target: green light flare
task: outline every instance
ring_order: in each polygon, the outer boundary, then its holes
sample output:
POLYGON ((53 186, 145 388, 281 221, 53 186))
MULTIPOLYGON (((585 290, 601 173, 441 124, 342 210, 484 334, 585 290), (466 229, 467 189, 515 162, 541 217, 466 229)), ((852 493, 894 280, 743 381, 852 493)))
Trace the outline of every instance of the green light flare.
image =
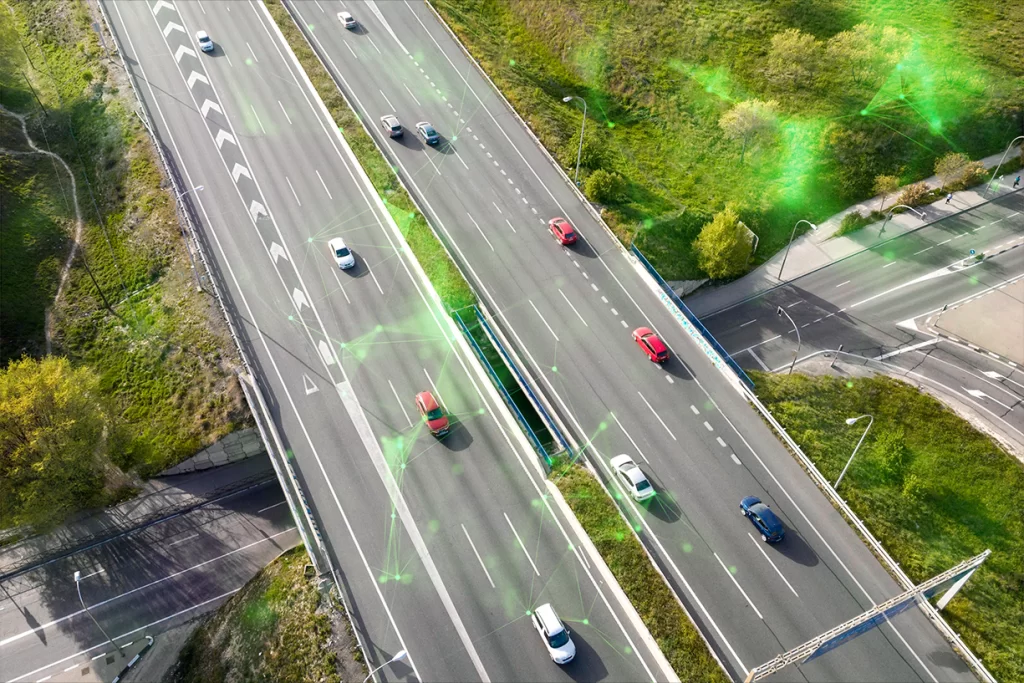
POLYGON ((783 201, 789 204, 799 204, 806 201, 805 189, 808 180, 814 173, 820 140, 826 124, 824 119, 792 119, 785 122, 781 129, 781 138, 783 142, 784 161, 778 185, 783 201))
POLYGON ((688 542, 683 542, 681 546, 682 549, 684 553, 688 553, 692 552, 693 548, 692 544, 688 542))
POLYGON ((553 366, 552 365, 551 370, 553 373, 557 373, 558 371, 557 366, 553 366))
POLYGON ((730 565, 728 568, 729 572, 734 575, 738 573, 738 568, 734 565, 730 565))
POLYGON ((514 67, 516 64, 516 63, 515 59, 509 59, 509 65, 510 67, 514 67))

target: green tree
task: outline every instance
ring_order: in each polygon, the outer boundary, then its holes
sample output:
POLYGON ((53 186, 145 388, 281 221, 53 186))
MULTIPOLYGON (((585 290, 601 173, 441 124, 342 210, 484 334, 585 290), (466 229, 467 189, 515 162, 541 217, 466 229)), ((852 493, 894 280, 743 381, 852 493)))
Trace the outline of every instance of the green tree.
POLYGON ((624 179, 619 173, 607 171, 603 169, 597 169, 588 176, 584 184, 585 193, 591 200, 603 204, 619 201, 623 193, 624 185, 624 179))
POLYGON ((940 189, 945 189, 947 185, 953 185, 960 179, 970 162, 969 158, 965 154, 956 152, 950 152, 937 159, 935 166, 935 174, 939 177, 941 185, 940 189))
POLYGON ((719 125, 729 138, 742 141, 741 158, 741 163, 748 145, 751 141, 766 137, 775 130, 778 120, 778 101, 772 100, 766 102, 754 99, 741 102, 737 104, 720 118, 719 125))
POLYGON ((0 528, 29 524, 36 527, 46 527, 60 522, 71 512, 97 503, 104 484, 104 446, 111 427, 98 392, 98 377, 86 367, 73 368, 66 358, 48 356, 41 360, 26 358, 11 362, 6 369, 0 370, 0 528))
POLYGON ((900 182, 898 177, 889 175, 879 175, 874 178, 873 190, 874 194, 882 196, 879 211, 883 208, 886 200, 889 196, 898 190, 900 186, 900 182))
POLYGON ((849 76, 855 83, 873 83, 898 64, 910 50, 912 46, 912 40, 908 33, 890 26, 882 28, 869 24, 858 24, 853 29, 836 34, 828 40, 825 53, 833 68, 840 72, 849 71, 849 76))
POLYGON ((812 35, 804 33, 795 27, 773 35, 767 59, 767 77, 776 84, 787 85, 794 89, 811 84, 821 62, 822 44, 812 35))
POLYGON ((697 254, 699 267, 710 277, 716 279, 732 277, 742 274, 746 269, 750 254, 751 242, 748 229, 743 225, 735 211, 731 207, 727 207, 715 215, 712 221, 705 225, 693 245, 697 254))

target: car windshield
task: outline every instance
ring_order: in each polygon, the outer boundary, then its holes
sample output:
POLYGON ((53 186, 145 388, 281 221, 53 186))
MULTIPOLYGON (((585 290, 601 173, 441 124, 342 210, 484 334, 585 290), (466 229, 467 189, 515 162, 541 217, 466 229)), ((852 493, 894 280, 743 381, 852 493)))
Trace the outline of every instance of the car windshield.
POLYGON ((434 420, 442 417, 443 413, 440 408, 436 408, 431 410, 427 413, 427 419, 434 420))
POLYGON ((644 491, 652 487, 646 479, 641 481, 636 484, 636 489, 639 491, 644 491))
POLYGON ((340 258, 340 257, 344 257, 350 255, 350 251, 347 247, 343 247, 336 250, 336 256, 340 258))
POLYGON ((561 648, 569 642, 569 636, 566 630, 561 631, 552 635, 548 639, 549 645, 553 648, 561 648))
POLYGON ((427 125, 424 129, 424 133, 429 137, 432 137, 437 135, 435 130, 431 127, 427 125))

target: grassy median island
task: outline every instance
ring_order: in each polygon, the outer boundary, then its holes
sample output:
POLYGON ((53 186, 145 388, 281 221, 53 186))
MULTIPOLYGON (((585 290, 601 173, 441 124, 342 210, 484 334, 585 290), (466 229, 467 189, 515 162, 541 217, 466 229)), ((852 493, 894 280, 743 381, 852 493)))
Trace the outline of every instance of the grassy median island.
POLYGON ((707 681, 725 683, 728 679, 711 654, 701 636, 661 576, 656 570, 632 531, 620 515, 613 501, 594 477, 582 466, 561 460, 552 466, 551 480, 557 485, 563 496, 677 674, 682 681, 707 681))
POLYGON ((277 0, 267 0, 265 4, 353 152, 400 229, 418 261, 449 311, 457 310, 476 303, 474 293, 400 183, 395 173, 342 95, 331 77, 307 42, 285 7, 277 0))
POLYGON ((777 0, 721 0, 713 3, 588 0, 429 0, 564 168, 575 168, 582 106, 561 102, 566 95, 586 98, 588 119, 579 176, 587 196, 608 208, 605 219, 623 240, 642 224, 637 243, 668 280, 700 276, 691 247, 702 225, 727 204, 734 203, 741 219, 761 238, 753 262, 763 261, 784 246, 797 219, 819 221, 871 195, 875 176, 892 174, 907 182, 929 176, 936 159, 952 149, 977 158, 1002 151, 1020 129, 1024 91, 1024 69, 1019 56, 1024 34, 1024 6, 999 0, 965 0, 955 3, 932 0, 777 0), (722 117, 750 102, 766 103, 759 115, 730 122, 722 117))
POLYGON ((246 681, 269 681, 285 683, 360 681, 367 675, 360 652, 343 614, 317 587, 317 579, 305 576, 304 570, 308 559, 304 547, 300 546, 285 553, 254 577, 192 633, 182 649, 177 662, 164 677, 165 683, 222 683, 246 681))
POLYGON ((944 612, 945 617, 999 681, 1024 681, 1024 638, 1020 637, 1024 614, 1024 523, 1020 496, 1024 490, 1024 466, 990 439, 932 397, 903 382, 884 377, 852 379, 752 373, 759 397, 830 481, 835 481, 865 428, 867 419, 848 427, 843 420, 865 414, 875 416, 873 427, 841 483, 840 493, 914 582, 920 582, 988 548, 993 553, 944 612))

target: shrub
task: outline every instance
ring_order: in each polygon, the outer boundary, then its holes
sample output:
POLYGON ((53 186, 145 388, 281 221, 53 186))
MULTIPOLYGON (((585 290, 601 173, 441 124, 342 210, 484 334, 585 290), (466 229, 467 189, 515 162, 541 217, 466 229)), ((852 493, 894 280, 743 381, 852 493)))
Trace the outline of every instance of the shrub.
POLYGON ((621 201, 624 185, 624 179, 618 172, 608 172, 601 168, 592 172, 587 178, 584 185, 585 194, 592 200, 598 203, 604 204, 621 201))
POLYGON ((909 206, 916 206, 926 202, 931 188, 923 181, 906 186, 897 199, 897 203, 909 206))
POLYGON ((951 186, 956 184, 961 178, 966 168, 970 162, 969 158, 963 153, 950 152, 944 155, 937 160, 935 166, 935 174, 939 177, 942 189, 955 189, 951 186))
POLYGON ((864 227, 872 222, 871 218, 863 215, 858 211, 854 211, 844 216, 841 222, 840 227, 835 234, 835 236, 842 236, 856 231, 864 227))
POLYGON ((953 182, 947 185, 947 189, 951 191, 957 191, 967 189, 983 183, 987 180, 987 171, 984 165, 981 161, 973 161, 964 166, 959 175, 953 182))
POLYGON ((734 277, 745 271, 750 255, 751 244, 747 228, 740 222, 737 214, 731 207, 727 208, 715 215, 712 221, 704 226, 693 246, 698 256, 699 267, 710 277, 716 279, 734 277))

